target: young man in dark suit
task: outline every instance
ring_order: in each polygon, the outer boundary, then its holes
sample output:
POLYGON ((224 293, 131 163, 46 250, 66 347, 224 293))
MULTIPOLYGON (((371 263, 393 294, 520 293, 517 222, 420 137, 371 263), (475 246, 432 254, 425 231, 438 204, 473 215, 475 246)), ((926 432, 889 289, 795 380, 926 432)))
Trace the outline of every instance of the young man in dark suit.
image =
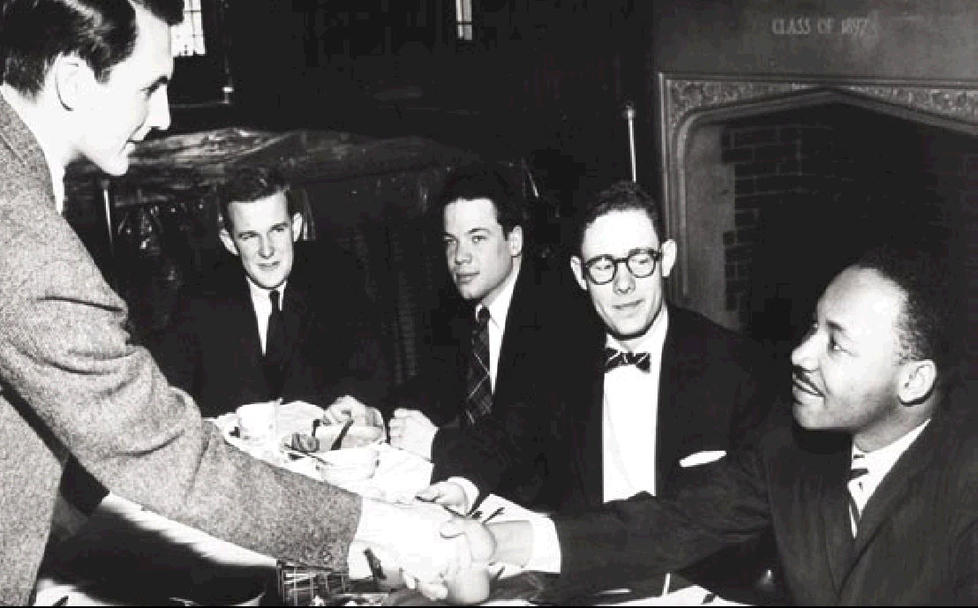
MULTIPOLYGON (((540 428, 550 423, 550 414, 533 399, 537 386, 549 386, 548 378, 559 370, 553 363, 566 335, 563 323, 568 305, 559 276, 534 261, 530 248, 528 217, 524 202, 498 169, 485 163, 460 168, 451 176, 430 210, 441 231, 447 269, 463 304, 456 308, 444 307, 433 322, 429 369, 394 391, 390 433, 391 444, 421 455, 434 463, 432 481, 453 480, 451 484, 437 484, 425 494, 467 511, 484 495, 492 491, 523 503, 535 503, 549 470, 543 457, 546 435, 540 428)), ((352 412, 334 408, 336 416, 362 415, 363 410, 352 412)))
POLYGON ((694 484, 685 484, 671 499, 641 495, 583 514, 554 516, 552 525, 547 521, 490 525, 491 534, 474 522, 457 521, 445 533, 466 532, 474 554, 561 574, 556 584, 574 589, 585 579, 611 585, 630 576, 681 567, 728 544, 773 528, 789 600, 801 604, 973 604, 978 601, 978 424, 971 396, 954 383, 957 353, 951 333, 948 273, 941 262, 946 253, 928 255, 918 247, 875 248, 837 275, 820 297, 809 332, 793 352, 792 424, 785 408, 773 411, 771 425, 756 444, 710 466, 694 484))
POLYGON ((565 381, 556 388, 564 406, 568 452, 566 477, 554 479, 560 485, 559 508, 591 507, 646 491, 653 495, 669 493, 677 480, 705 462, 718 457, 750 436, 750 430, 763 419, 769 406, 765 360, 757 345, 693 312, 666 303, 665 282, 677 259, 677 243, 665 237, 659 211, 654 200, 633 182, 620 182, 599 193, 578 219, 576 250, 569 263, 580 288, 589 296, 598 322, 579 328, 580 335, 567 345, 565 381))
POLYGON ((389 380, 388 368, 371 323, 371 306, 356 274, 356 266, 339 251, 298 247, 304 221, 284 178, 274 169, 255 167, 231 172, 221 189, 221 241, 237 262, 218 269, 182 293, 175 314, 153 351, 169 382, 188 391, 197 400, 204 416, 217 416, 246 403, 276 399, 306 401, 325 407, 347 394, 366 403, 378 403, 384 398, 389 380))

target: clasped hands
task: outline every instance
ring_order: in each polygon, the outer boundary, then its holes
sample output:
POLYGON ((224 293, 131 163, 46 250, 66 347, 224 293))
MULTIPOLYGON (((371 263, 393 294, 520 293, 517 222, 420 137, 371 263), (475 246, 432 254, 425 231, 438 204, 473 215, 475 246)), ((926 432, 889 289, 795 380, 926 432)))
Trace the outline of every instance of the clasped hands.
POLYGON ((409 588, 417 590, 430 599, 447 599, 455 603, 476 603, 484 600, 489 594, 489 580, 486 565, 492 558, 496 550, 495 538, 486 526, 475 520, 455 515, 440 505, 419 500, 409 505, 391 504, 365 498, 356 540, 370 547, 380 560, 386 581, 395 587, 399 579, 409 588))

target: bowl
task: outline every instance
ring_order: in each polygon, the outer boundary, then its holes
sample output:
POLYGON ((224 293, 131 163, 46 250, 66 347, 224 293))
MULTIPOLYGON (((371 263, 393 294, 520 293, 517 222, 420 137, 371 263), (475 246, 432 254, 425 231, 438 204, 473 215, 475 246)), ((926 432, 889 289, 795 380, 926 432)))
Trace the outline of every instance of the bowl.
MULTIPOLYGON (((353 424, 341 442, 341 449, 362 447, 382 443, 384 439, 384 428, 377 426, 353 424)), ((319 427, 316 432, 316 436, 319 440, 319 453, 329 452, 330 447, 342 429, 343 424, 334 424, 319 427)))
POLYGON ((340 449, 317 453, 317 457, 321 461, 319 467, 322 473, 324 480, 335 485, 350 482, 363 480, 372 477, 378 465, 379 457, 379 450, 373 446, 364 446, 340 449))

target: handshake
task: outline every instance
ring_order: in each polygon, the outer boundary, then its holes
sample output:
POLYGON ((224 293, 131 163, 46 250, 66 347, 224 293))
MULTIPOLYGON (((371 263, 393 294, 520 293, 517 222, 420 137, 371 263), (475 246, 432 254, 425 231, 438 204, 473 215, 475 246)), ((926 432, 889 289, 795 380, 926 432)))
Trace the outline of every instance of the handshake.
POLYGON ((488 598, 490 581, 487 566, 494 558, 497 546, 495 536, 488 526, 474 519, 457 515, 443 505, 419 500, 409 504, 394 504, 365 499, 360 522, 355 541, 369 547, 378 559, 382 573, 374 573, 393 586, 402 583, 409 588, 417 590, 430 599, 445 599, 456 604, 478 603, 488 598))

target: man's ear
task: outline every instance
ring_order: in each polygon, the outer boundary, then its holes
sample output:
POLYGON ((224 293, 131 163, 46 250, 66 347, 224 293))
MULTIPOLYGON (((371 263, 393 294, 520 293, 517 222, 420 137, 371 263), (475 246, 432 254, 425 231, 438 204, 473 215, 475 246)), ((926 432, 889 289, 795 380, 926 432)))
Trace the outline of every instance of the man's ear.
POLYGON ((587 290, 587 283, 583 273, 583 269, 582 260, 577 256, 571 256, 570 261, 571 270, 578 284, 582 290, 587 290))
POLYGON ((292 215, 292 222, 293 242, 297 242, 301 236, 304 223, 303 217, 301 213, 297 212, 292 215))
POLYGON ((222 227, 219 232, 219 236, 222 243, 228 252, 237 257, 239 254, 236 244, 226 228, 222 227))
POLYGON ((507 236, 507 242, 510 254, 513 258, 521 255, 523 247, 523 231, 521 226, 517 225, 512 228, 507 236))
POLYGON ((662 257, 660 262, 661 270, 662 277, 668 277, 675 264, 677 256, 677 246, 674 240, 668 239, 660 246, 662 257))
POLYGON ((53 75, 56 93, 60 102, 65 109, 75 110, 87 105, 89 95, 96 83, 94 72, 84 60, 74 55, 66 55, 62 54, 55 58, 51 71, 53 75))
POLYGON ((904 368, 901 373, 898 389, 898 395, 902 404, 909 407, 920 403, 926 399, 931 393, 936 384, 937 376, 936 366, 931 359, 916 361, 911 361, 903 364, 904 368))

